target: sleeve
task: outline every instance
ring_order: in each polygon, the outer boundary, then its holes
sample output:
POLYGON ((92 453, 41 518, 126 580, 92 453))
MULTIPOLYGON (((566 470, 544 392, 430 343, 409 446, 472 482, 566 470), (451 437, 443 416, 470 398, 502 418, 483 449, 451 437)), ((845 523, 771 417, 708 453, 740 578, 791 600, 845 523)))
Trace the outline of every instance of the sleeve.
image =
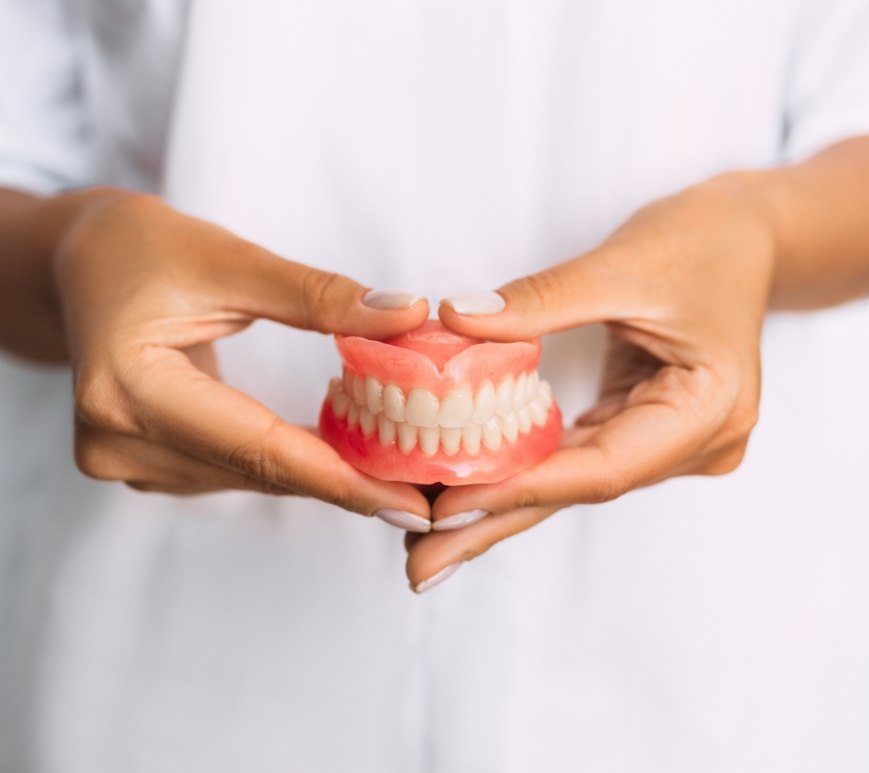
POLYGON ((803 11, 793 44, 791 65, 786 90, 783 160, 790 162, 799 161, 842 139, 869 133, 869 0, 809 0, 803 3, 803 11))
POLYGON ((72 13, 67 0, 0 0, 0 186, 23 189, 39 193, 52 193, 64 188, 84 185, 89 182, 87 129, 72 13))

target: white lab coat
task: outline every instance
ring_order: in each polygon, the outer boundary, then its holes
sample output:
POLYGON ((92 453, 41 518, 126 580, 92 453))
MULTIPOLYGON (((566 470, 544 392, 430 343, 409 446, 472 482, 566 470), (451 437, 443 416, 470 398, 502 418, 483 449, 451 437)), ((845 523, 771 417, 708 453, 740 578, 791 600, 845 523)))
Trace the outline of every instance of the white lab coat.
MULTIPOLYGON (((856 303, 834 311, 771 318, 765 331, 763 413, 742 469, 722 479, 678 479, 600 506, 577 507, 492 550, 425 597, 412 596, 404 580, 401 532, 321 504, 235 493, 180 500, 85 480, 72 464, 69 375, 2 360, 0 377, 0 770, 11 773, 528 773, 865 772, 869 767, 869 520, 865 481, 869 446, 869 307, 856 303)), ((435 299, 456 291, 491 288, 591 247, 639 204, 720 171, 797 160, 838 139, 869 130, 869 4, 864 0, 367 0, 207 0, 3 0, 0 4, 0 183, 45 192, 98 181, 158 191, 177 207, 219 223, 286 256, 352 275, 368 285, 408 287, 435 299)), ((295 421, 311 423, 338 360, 329 339, 262 323, 219 346, 226 378, 295 421)), ((590 403, 601 358, 600 330, 586 330, 546 339, 543 367, 569 417, 590 403)))

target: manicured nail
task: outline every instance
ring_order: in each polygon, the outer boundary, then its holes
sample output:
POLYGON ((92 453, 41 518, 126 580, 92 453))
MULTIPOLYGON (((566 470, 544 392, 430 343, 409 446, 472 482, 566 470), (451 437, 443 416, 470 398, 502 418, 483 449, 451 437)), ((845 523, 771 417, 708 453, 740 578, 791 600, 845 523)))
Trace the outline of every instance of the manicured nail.
POLYGON ((461 567, 464 562, 458 562, 445 567, 431 577, 421 582, 415 586, 410 587, 416 594, 421 594, 443 582, 455 573, 461 567))
POLYGON ((506 302, 502 296, 494 292, 473 292, 456 295, 443 300, 448 305, 458 314, 476 316, 492 315, 503 311, 506 306, 506 302))
POLYGON ((411 292, 398 289, 375 289, 367 291, 361 301, 368 307, 380 310, 392 310, 409 308, 424 298, 421 296, 411 292))
POLYGON ((374 515, 381 520, 393 526, 407 531, 424 533, 431 531, 431 522, 423 517, 407 512, 395 509, 384 508, 374 512, 374 515))
POLYGON ((432 522, 432 529, 436 531, 452 530, 461 528, 476 522, 482 519, 490 512, 481 508, 455 514, 432 522))

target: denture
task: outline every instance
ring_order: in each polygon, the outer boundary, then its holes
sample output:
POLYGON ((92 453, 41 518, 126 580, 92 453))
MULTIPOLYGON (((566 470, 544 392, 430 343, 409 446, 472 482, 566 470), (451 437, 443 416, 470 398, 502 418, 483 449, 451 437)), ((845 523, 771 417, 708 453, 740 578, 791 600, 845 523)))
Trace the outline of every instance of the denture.
POLYGON ((539 462, 556 448, 562 429, 561 415, 547 382, 540 379, 537 370, 541 348, 539 340, 504 343, 487 342, 453 333, 434 320, 414 330, 383 342, 352 336, 335 336, 336 344, 344 365, 343 378, 332 379, 320 416, 320 434, 348 463, 379 479, 425 484, 441 483, 448 485, 497 482, 539 462))

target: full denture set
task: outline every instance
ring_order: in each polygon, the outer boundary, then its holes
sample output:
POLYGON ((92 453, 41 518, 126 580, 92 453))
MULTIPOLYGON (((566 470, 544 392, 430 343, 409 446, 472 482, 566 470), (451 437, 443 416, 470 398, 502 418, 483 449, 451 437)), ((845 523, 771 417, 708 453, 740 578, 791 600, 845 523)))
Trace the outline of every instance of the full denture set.
POLYGON ((357 337, 335 336, 344 364, 343 379, 333 379, 320 417, 320 433, 346 460, 375 477, 423 484, 436 483, 448 484, 496 482, 538 462, 556 447, 561 430, 561 418, 547 382, 540 380, 536 369, 540 352, 540 341, 505 343, 484 342, 453 333, 432 320, 416 330, 382 343, 357 337))

